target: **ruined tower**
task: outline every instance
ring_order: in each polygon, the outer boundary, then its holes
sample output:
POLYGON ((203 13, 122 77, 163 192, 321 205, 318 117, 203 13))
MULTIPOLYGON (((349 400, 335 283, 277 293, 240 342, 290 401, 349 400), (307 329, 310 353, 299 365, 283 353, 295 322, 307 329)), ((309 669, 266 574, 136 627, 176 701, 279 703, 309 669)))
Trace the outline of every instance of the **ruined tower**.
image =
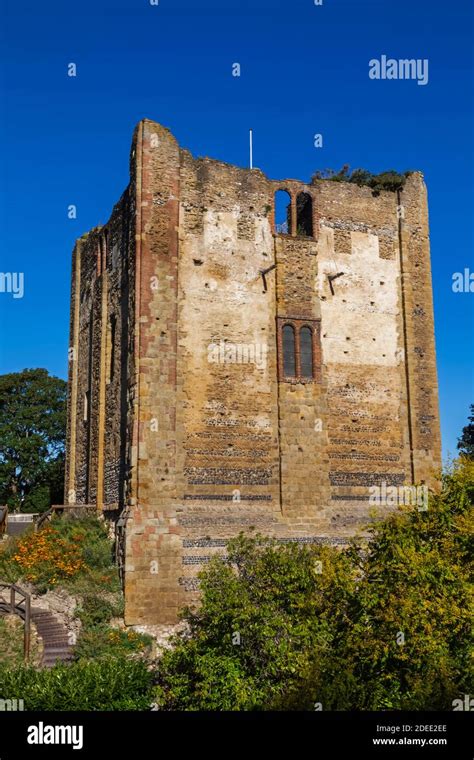
POLYGON ((347 182, 270 180, 258 169, 244 169, 209 159, 196 159, 179 145, 168 129, 145 119, 135 129, 130 158, 130 183, 105 224, 78 239, 73 253, 66 498, 69 503, 93 503, 117 524, 118 554, 124 577, 127 623, 174 623, 179 606, 197 599, 196 573, 212 554, 225 552, 226 540, 243 530, 255 530, 282 540, 342 542, 373 518, 369 501, 370 486, 430 483, 441 462, 426 191, 421 174, 410 174, 401 192, 379 192, 347 182), (275 225, 275 191, 284 190, 290 195, 286 223, 275 225))

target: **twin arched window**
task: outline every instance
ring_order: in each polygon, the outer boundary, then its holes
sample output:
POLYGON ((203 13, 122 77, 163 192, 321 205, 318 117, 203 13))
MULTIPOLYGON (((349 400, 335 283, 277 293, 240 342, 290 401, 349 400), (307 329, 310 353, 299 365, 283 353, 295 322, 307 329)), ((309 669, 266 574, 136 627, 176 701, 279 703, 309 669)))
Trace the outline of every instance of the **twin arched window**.
POLYGON ((302 320, 289 320, 279 319, 280 324, 279 339, 279 347, 280 351, 279 368, 280 380, 306 382, 314 380, 319 380, 320 368, 319 325, 318 320, 311 320, 311 325, 302 320))
POLYGON ((311 194, 304 192, 300 192, 293 201, 288 191, 282 189, 275 192, 274 214, 275 222, 275 232, 279 234, 292 234, 292 225, 293 213, 295 213, 296 221, 296 235, 300 236, 313 237, 313 204, 311 194))

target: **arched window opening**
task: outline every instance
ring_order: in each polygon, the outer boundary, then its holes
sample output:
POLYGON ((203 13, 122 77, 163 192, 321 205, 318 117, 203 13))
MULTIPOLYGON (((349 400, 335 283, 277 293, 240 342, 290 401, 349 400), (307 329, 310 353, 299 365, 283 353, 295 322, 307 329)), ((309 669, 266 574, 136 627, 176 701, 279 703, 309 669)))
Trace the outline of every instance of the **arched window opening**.
POLYGON ((295 344, 295 331, 292 325, 285 325, 282 332, 283 354, 283 369, 285 377, 296 377, 296 367, 295 344))
POLYGON ((291 234, 291 198, 289 193, 285 190, 278 190, 275 194, 275 203, 274 207, 275 223, 275 232, 281 234, 291 234))
POLYGON ((303 319, 296 317, 288 316, 284 317, 277 317, 278 343, 278 378, 280 382, 295 383, 320 383, 322 378, 322 363, 320 333, 320 319, 303 319))
POLYGON ((313 335, 312 331, 309 327, 305 326, 300 329, 300 369, 301 377, 306 378, 313 378, 313 335))
POLYGON ((296 201, 297 227, 297 235, 311 237, 313 236, 312 199, 308 193, 302 192, 298 194, 296 201))

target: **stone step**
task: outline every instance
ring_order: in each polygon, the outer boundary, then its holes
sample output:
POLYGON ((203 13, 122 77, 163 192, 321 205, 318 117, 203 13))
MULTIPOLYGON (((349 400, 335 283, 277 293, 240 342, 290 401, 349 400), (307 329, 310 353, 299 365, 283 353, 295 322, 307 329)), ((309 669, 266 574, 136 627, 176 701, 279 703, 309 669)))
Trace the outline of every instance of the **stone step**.
POLYGON ((72 661, 72 656, 66 653, 62 653, 58 652, 48 656, 44 656, 41 665, 45 667, 53 665, 57 662, 61 662, 68 663, 72 661))
POLYGON ((69 662, 73 659, 72 649, 69 642, 68 632, 64 625, 60 622, 52 612, 36 607, 31 609, 31 618, 36 627, 37 632, 43 643, 43 652, 42 665, 48 668, 52 667, 57 661, 69 662))

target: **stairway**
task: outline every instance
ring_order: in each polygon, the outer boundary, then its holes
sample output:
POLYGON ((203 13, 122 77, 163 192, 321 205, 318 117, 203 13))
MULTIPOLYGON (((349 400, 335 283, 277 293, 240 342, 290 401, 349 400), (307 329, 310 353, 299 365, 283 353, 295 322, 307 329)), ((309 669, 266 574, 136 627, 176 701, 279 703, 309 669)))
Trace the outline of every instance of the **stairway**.
POLYGON ((43 642, 44 648, 42 663, 43 667, 50 668, 57 662, 67 662, 73 659, 72 650, 69 642, 67 628, 50 612, 41 608, 31 607, 31 621, 35 624, 37 631, 43 642))

